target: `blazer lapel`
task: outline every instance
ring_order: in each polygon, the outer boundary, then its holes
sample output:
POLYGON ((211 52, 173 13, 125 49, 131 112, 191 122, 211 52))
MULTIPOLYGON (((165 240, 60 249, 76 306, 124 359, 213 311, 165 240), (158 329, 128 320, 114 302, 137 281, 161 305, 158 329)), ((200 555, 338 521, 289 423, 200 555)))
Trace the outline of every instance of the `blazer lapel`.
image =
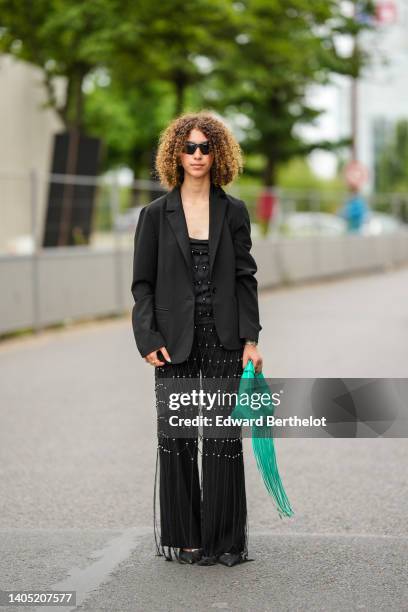
POLYGON ((209 251, 210 273, 211 275, 218 247, 227 206, 227 196, 222 188, 211 183, 210 198, 210 213, 209 236, 209 251))
MULTIPOLYGON (((193 281, 191 249, 188 233, 187 225, 181 198, 180 187, 176 186, 167 194, 166 201, 166 215, 174 233, 184 257, 192 281, 193 281)), ((209 250, 210 278, 211 276, 214 262, 221 234, 222 226, 226 210, 227 197, 223 189, 211 183, 210 189, 209 208, 209 250)))

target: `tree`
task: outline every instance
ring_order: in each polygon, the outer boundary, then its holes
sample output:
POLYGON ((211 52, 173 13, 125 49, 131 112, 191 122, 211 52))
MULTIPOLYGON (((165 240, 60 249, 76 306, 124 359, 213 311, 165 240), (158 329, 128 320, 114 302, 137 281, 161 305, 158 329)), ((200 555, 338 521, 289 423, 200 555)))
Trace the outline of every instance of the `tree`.
POLYGON ((349 140, 308 144, 301 140, 297 129, 301 124, 314 122, 321 111, 306 104, 306 94, 310 85, 327 83, 333 73, 357 75, 366 58, 360 50, 350 58, 343 58, 336 51, 335 37, 339 34, 355 34, 367 26, 343 15, 338 0, 239 0, 163 0, 159 3, 148 0, 94 0, 88 3, 77 0, 39 0, 34 3, 15 3, 10 0, 0 0, 1 22, 0 49, 42 67, 50 105, 58 112, 67 128, 76 132, 85 128, 97 136, 103 136, 109 145, 108 164, 128 163, 137 171, 153 157, 159 131, 174 116, 185 110, 211 108, 235 122, 242 136, 241 143, 247 155, 261 155, 264 161, 263 171, 253 170, 267 184, 275 184, 278 165, 317 148, 333 149, 348 144, 349 140), (65 76, 67 80, 67 99, 59 106, 53 88, 54 76, 65 76))
POLYGON ((83 86, 86 78, 96 67, 103 65, 104 60, 112 53, 112 27, 114 27, 114 12, 115 2, 111 0, 94 0, 88 3, 77 0, 37 0, 33 2, 16 3, 9 0, 0 0, 1 27, 0 50, 37 66, 43 70, 44 82, 48 95, 48 105, 57 112, 67 129, 81 129, 83 120, 84 92, 83 86), (55 77, 62 76, 67 80, 65 101, 58 103, 55 91, 55 77))
POLYGON ((254 152, 263 154, 265 161, 262 178, 264 184, 272 185, 276 182, 277 166, 296 156, 305 155, 317 148, 332 150, 350 143, 349 138, 333 142, 323 141, 311 144, 302 141, 297 131, 299 125, 313 122, 322 111, 311 107, 306 102, 306 94, 311 85, 328 83, 333 73, 356 75, 368 58, 361 49, 351 58, 342 58, 336 50, 335 37, 340 33, 354 35, 358 31, 369 27, 343 15, 339 3, 333 0, 317 0, 312 3, 301 0, 244 0, 235 5, 237 10, 236 19, 240 26, 240 32, 231 48, 231 52, 215 68, 212 78, 212 86, 203 91, 203 97, 214 100, 214 106, 233 117, 240 114, 246 118, 246 125, 242 129, 244 136, 242 143, 247 154, 254 152))
POLYGON ((237 33, 232 20, 233 10, 231 0, 162 0, 156 3, 149 0, 141 0, 136 3, 125 1, 120 3, 128 19, 117 29, 114 72, 123 83, 133 84, 135 76, 135 62, 138 56, 140 36, 144 43, 143 59, 147 78, 163 81, 172 85, 175 99, 173 115, 177 115, 184 110, 186 92, 188 88, 196 88, 212 68, 213 62, 221 58, 230 38, 237 33))

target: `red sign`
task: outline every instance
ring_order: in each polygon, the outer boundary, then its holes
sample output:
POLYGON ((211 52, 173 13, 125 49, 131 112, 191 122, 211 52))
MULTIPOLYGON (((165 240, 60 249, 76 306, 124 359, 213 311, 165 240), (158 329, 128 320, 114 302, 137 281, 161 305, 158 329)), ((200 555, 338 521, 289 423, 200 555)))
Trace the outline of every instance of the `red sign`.
POLYGON ((368 179, 368 170, 365 165, 360 162, 356 160, 352 160, 346 165, 345 170, 345 178, 348 185, 353 188, 361 188, 368 179))
POLYGON ((384 25, 396 22, 397 13, 397 9, 395 1, 391 0, 382 0, 377 3, 375 9, 376 19, 378 23, 384 25))

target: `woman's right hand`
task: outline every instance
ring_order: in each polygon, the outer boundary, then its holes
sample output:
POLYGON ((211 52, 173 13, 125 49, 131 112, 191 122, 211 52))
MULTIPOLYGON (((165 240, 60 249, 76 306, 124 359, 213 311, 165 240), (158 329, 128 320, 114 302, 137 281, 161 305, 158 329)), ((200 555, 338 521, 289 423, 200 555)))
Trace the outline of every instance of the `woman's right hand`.
POLYGON ((160 366, 165 364, 165 362, 159 360, 157 354, 159 350, 161 351, 165 358, 168 362, 172 362, 165 346, 163 346, 145 356, 144 360, 154 366, 160 366))

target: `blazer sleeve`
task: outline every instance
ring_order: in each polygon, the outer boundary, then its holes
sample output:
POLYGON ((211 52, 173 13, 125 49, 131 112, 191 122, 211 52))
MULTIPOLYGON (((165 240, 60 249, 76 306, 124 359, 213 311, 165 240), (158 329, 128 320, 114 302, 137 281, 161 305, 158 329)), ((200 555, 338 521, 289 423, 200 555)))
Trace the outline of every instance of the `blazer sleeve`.
POLYGON ((146 205, 140 212, 134 238, 133 276, 131 290, 135 303, 132 310, 132 326, 137 347, 142 357, 165 345, 165 340, 157 329, 154 312, 154 298, 157 266, 158 248, 158 242, 150 215, 146 205))
POLYGON ((238 302, 239 318, 239 333, 241 338, 258 341, 259 333, 262 328, 259 321, 258 290, 258 284, 255 275, 257 271, 257 265, 251 253, 252 244, 251 235, 251 225, 248 211, 245 203, 241 199, 240 204, 240 217, 235 226, 233 237, 235 256, 236 284, 236 290, 238 302))

